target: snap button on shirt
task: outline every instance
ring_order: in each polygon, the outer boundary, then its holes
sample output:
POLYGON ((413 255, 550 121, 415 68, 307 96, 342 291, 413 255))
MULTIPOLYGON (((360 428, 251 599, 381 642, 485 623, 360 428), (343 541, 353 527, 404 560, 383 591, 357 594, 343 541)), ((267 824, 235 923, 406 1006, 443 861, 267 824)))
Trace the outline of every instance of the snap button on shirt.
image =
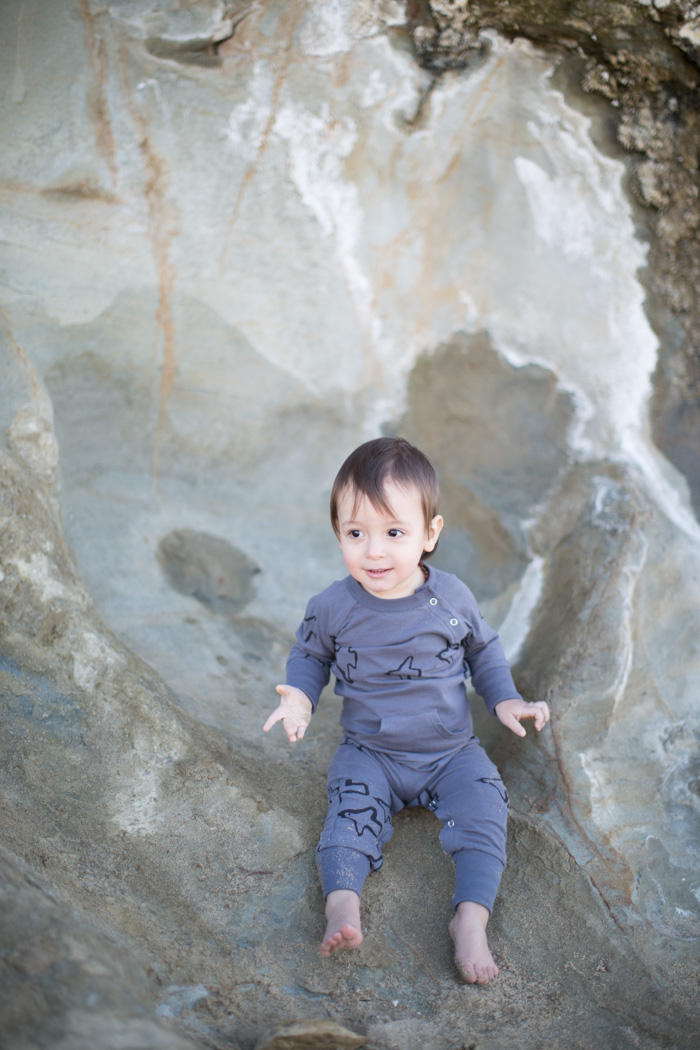
POLYGON ((438 600, 435 598, 431 598, 430 600, 430 604, 433 605, 434 605, 438 604, 438 600))
POLYGON ((458 625, 458 621, 456 618, 452 618, 449 623, 453 626, 457 626, 458 625))

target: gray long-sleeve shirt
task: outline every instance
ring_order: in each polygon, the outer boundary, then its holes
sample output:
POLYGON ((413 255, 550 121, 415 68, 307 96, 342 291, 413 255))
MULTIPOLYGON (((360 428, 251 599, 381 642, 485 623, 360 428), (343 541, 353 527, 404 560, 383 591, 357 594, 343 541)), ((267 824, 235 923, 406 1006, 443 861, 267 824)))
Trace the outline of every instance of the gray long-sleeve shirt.
POLYGON ((415 752, 444 752, 461 746, 474 733, 464 682, 469 675, 491 714, 500 700, 519 697, 497 634, 483 619, 471 590, 456 577, 430 567, 428 581, 410 596, 388 600, 372 595, 350 576, 334 583, 310 600, 288 659, 286 682, 304 691, 315 707, 332 671, 336 678, 335 692, 344 699, 340 721, 347 735, 358 743, 384 751, 415 752))

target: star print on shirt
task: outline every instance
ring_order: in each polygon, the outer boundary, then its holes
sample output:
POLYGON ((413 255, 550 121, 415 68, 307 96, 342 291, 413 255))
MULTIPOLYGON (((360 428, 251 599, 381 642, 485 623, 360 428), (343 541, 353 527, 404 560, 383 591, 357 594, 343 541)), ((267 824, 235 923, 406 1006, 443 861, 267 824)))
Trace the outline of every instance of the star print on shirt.
POLYGON ((311 638, 317 637, 317 633, 315 629, 316 620, 316 616, 312 615, 304 618, 303 623, 304 630, 303 637, 303 642, 308 643, 311 638))
POLYGON ((437 658, 443 662, 447 663, 448 665, 453 663, 455 652, 461 650, 461 643, 456 643, 448 646, 439 652, 437 654, 437 658))
POLYGON ((422 669, 413 666, 413 656, 409 656, 402 662, 398 668, 390 670, 384 673, 385 676, 389 676, 407 680, 422 677, 422 669))
POLYGON ((344 647, 335 645, 336 652, 335 661, 338 672, 348 684, 354 684, 354 679, 351 674, 357 668, 358 658, 357 651, 351 647, 344 647))

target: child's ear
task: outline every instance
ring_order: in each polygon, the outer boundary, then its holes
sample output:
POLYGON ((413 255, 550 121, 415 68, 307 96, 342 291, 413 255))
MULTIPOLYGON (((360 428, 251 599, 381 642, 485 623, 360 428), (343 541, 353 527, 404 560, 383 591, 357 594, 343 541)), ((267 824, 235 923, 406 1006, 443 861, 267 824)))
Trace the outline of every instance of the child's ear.
POLYGON ((436 545, 444 523, 442 515, 436 515, 432 520, 428 532, 428 537, 426 542, 424 545, 424 549, 427 553, 433 551, 436 545))

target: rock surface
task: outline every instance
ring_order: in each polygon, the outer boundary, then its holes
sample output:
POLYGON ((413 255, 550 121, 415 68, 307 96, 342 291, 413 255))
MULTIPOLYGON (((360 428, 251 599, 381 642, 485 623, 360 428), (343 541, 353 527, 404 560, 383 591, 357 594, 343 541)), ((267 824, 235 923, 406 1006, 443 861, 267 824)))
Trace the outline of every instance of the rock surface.
POLYGON ((7 0, 0 15, 3 148, 0 199, 4 264, 0 286, 0 897, 0 1028, 10 1050, 222 1047, 249 1050, 285 1025, 349 1030, 371 1050, 693 1047, 698 1026, 697 946, 700 935, 700 690, 697 359, 697 16, 691 3, 400 3, 395 0, 263 1, 87 0, 7 0), (325 806, 324 772, 337 740, 337 701, 329 694, 299 747, 260 734, 305 599, 343 571, 327 518, 328 487, 341 460, 361 438, 398 431, 423 446, 441 472, 446 523, 437 564, 468 579, 503 638, 524 695, 548 699, 553 722, 540 738, 512 739, 473 702, 479 734, 504 773, 513 801, 508 868, 490 928, 501 975, 486 990, 457 982, 448 934, 451 871, 428 812, 401 813, 381 876, 370 879, 363 902, 367 938, 359 950, 325 962, 317 956, 322 910, 313 853, 325 806))
POLYGON ((430 0, 412 6, 409 18, 416 51, 423 65, 437 77, 447 70, 468 68, 479 62, 489 42, 483 31, 493 29, 510 37, 524 37, 569 55, 567 61, 585 91, 603 95, 617 111, 615 121, 608 119, 620 144, 628 151, 629 187, 646 210, 643 221, 650 231, 649 271, 642 277, 649 292, 648 315, 661 340, 650 416, 656 442, 689 481, 696 514, 700 513, 700 337, 700 257, 697 247, 700 224, 700 196, 697 175, 700 152, 700 132, 697 100, 700 87, 700 17, 696 0, 621 0, 610 6, 582 0, 544 0, 536 5, 509 0, 430 0))

